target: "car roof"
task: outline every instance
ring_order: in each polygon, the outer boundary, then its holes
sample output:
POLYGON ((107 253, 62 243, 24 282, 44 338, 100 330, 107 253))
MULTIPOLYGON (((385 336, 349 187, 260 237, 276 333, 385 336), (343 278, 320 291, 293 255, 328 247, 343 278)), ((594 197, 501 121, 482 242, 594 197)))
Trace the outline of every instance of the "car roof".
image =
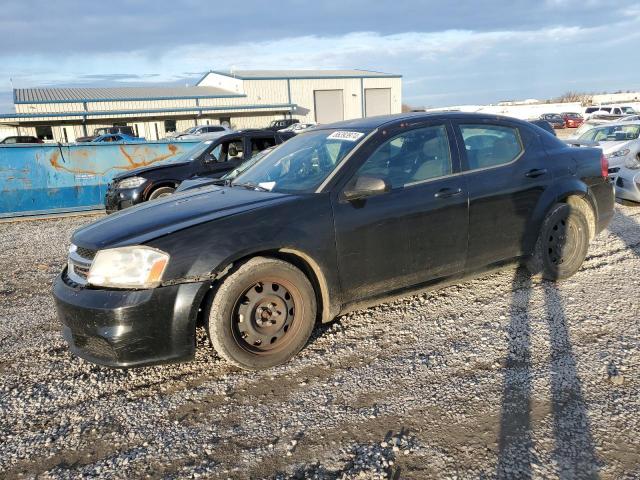
POLYGON ((639 125, 640 125, 640 120, 631 120, 633 121, 617 122, 609 122, 602 124, 594 125, 594 128, 606 127, 617 126, 639 125))
POLYGON ((407 121, 414 122, 424 120, 446 120, 450 119, 479 121, 484 120, 506 120, 523 124, 529 123, 516 118, 494 114, 477 113, 454 111, 445 111, 441 112, 412 112, 399 114, 369 117, 343 121, 329 124, 315 126, 314 130, 335 129, 342 129, 347 128, 371 130, 398 122, 407 121))

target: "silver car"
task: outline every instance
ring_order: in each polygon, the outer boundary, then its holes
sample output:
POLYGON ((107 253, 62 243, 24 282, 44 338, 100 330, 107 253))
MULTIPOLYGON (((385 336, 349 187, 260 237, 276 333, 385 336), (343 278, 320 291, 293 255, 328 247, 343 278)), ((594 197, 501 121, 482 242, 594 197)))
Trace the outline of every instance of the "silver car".
POLYGON ((584 142, 591 142, 595 145, 601 148, 609 163, 609 171, 611 179, 616 180, 622 168, 629 166, 634 166, 638 161, 640 153, 640 122, 616 122, 591 128, 577 139, 584 142))

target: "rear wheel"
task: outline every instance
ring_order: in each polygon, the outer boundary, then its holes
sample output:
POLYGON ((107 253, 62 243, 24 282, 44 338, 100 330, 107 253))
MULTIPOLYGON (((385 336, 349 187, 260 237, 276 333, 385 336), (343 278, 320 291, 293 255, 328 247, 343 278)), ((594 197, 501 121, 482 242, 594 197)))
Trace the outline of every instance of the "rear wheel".
POLYGON ((160 187, 151 192, 149 196, 149 200, 153 200, 158 198, 162 198, 171 195, 175 192, 175 189, 171 187, 160 187))
POLYGON ((539 275, 548 280, 560 280, 568 278, 575 274, 581 266, 586 256, 589 245, 589 229, 587 217, 581 211, 566 204, 557 204, 545 218, 532 257, 528 260, 527 265, 532 274, 539 275))
POLYGON ((256 370, 268 368, 286 362, 303 348, 310 336, 315 323, 316 313, 315 293, 307 277, 298 269, 292 265, 279 260, 261 257, 257 257, 250 260, 224 279, 210 305, 207 317, 208 334, 215 350, 230 363, 245 369, 256 370))

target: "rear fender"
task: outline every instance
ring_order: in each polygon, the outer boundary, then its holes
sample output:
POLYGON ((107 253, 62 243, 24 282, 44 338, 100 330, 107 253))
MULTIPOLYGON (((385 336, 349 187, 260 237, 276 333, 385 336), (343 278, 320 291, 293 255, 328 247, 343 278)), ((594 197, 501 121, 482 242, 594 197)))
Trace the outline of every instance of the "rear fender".
POLYGON ((540 231, 543 221, 555 204, 573 195, 581 197, 587 201, 595 213, 595 202, 586 184, 575 178, 567 178, 558 181, 548 188, 545 191, 539 200, 531 216, 531 220, 528 225, 523 244, 523 254, 528 255, 532 253, 540 231))

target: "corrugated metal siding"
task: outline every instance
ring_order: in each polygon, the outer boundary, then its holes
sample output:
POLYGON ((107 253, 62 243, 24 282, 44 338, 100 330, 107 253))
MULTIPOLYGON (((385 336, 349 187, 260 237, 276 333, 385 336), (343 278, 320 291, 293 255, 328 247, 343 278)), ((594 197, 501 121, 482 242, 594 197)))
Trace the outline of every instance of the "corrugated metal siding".
POLYGON ((233 95, 234 92, 214 87, 118 87, 96 88, 40 88, 14 89, 16 103, 54 102, 75 101, 86 101, 108 99, 114 100, 125 99, 134 99, 183 97, 198 96, 233 95))
MULTIPOLYGON (((274 80, 247 80, 243 81, 246 97, 206 99, 199 99, 198 104, 192 99, 93 102, 87 104, 87 135, 100 126, 110 126, 117 121, 139 126, 139 134, 150 139, 155 138, 154 123, 158 122, 159 137, 165 136, 163 119, 177 119, 177 129, 181 131, 194 125, 194 117, 199 125, 209 119, 217 123, 220 117, 232 117, 232 124, 242 128, 264 126, 274 119, 283 118, 285 112, 289 111, 289 107, 274 107, 266 109, 247 109, 241 107, 253 105, 289 105, 289 90, 292 103, 297 104, 297 109, 290 113, 303 122, 315 122, 314 99, 314 90, 343 90, 344 119, 361 118, 363 111, 363 89, 378 88, 391 88, 391 113, 401 112, 402 94, 401 78, 382 77, 378 78, 331 78, 295 80, 278 79, 274 80), (222 108, 223 110, 209 111, 205 108, 222 108), (170 111, 182 108, 190 109, 185 111, 170 111), (138 113, 128 110, 142 110, 146 113, 138 113)), ((60 103, 56 104, 17 104, 18 113, 42 113, 43 117, 18 118, 4 117, 5 122, 21 122, 20 132, 24 134, 35 134, 35 129, 27 127, 35 124, 57 126, 63 124, 73 128, 74 137, 83 136, 82 116, 46 117, 47 113, 66 112, 85 113, 83 103, 60 103)), ((63 129, 54 128, 55 141, 64 141, 63 129)))
POLYGON ((358 77, 393 77, 398 75, 388 73, 353 69, 344 69, 340 70, 240 70, 236 71, 232 74, 228 72, 217 72, 222 74, 232 75, 246 80, 253 78, 320 78, 358 77))

